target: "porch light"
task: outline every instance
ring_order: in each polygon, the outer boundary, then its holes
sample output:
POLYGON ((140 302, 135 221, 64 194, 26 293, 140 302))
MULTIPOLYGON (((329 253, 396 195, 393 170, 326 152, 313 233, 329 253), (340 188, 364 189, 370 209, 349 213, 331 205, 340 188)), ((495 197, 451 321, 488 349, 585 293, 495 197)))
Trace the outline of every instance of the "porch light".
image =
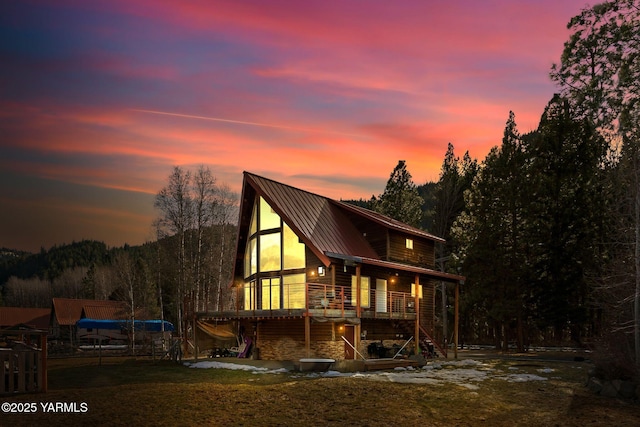
POLYGON ((318 275, 321 276, 325 276, 325 267, 323 266, 319 266, 318 269, 318 275))

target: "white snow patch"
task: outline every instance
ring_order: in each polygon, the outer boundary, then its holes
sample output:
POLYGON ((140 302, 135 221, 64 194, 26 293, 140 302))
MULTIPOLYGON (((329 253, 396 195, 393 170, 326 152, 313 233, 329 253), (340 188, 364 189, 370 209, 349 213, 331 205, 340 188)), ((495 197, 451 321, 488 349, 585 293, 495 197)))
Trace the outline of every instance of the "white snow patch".
POLYGON ((518 382, 539 381, 545 381, 548 379, 547 378, 532 374, 513 374, 508 376, 504 378, 509 382, 518 382))
MULTIPOLYGON (((255 374, 274 374, 289 373, 295 378, 304 377, 309 378, 328 377, 348 377, 379 381, 407 384, 422 384, 438 386, 452 383, 472 391, 480 388, 478 384, 488 379, 501 380, 517 383, 531 381, 547 381, 545 377, 539 375, 513 372, 519 369, 515 367, 508 367, 509 373, 494 368, 491 364, 470 359, 458 361, 448 361, 427 365, 420 369, 410 369, 402 368, 389 371, 346 373, 335 371, 304 373, 293 373, 284 368, 272 370, 267 368, 241 364, 219 362, 215 361, 185 362, 185 365, 191 368, 244 370, 253 372, 255 374)), ((546 368, 536 370, 542 374, 552 373, 556 369, 546 368)))

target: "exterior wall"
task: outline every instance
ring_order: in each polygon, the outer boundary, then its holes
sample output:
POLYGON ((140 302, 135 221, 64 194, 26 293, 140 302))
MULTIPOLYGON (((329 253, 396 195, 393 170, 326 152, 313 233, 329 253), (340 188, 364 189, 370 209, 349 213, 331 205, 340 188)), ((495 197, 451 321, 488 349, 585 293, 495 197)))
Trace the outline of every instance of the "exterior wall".
MULTIPOLYGON (((265 360, 296 360, 307 357, 305 349, 304 324, 304 319, 277 319, 275 320, 261 320, 254 332, 254 322, 247 321, 242 323, 244 330, 252 337, 253 345, 259 349, 259 358, 265 360)), ((402 347, 413 334, 413 322, 399 323, 394 324, 384 320, 363 320, 361 330, 367 332, 366 339, 361 339, 358 350, 363 356, 367 357, 369 343, 381 343, 385 347, 391 349, 394 345, 398 348, 402 347)), ((331 322, 311 322, 311 330, 310 357, 317 358, 331 358, 337 360, 345 360, 345 343, 341 338, 343 334, 342 324, 331 322)), ((414 345, 409 344, 408 350, 412 349, 414 345)))
POLYGON ((435 263, 435 245, 433 241, 401 233, 390 231, 389 236, 390 243, 389 248, 388 260, 403 263, 432 268, 435 263), (406 239, 409 238, 413 240, 413 249, 406 249, 406 239))
MULTIPOLYGON (((260 358, 266 360, 296 360, 307 357, 305 346, 304 319, 277 319, 260 321, 256 329, 257 345, 260 358)), ((340 336, 339 327, 336 323, 326 322, 321 323, 311 322, 311 357, 322 358, 344 359, 344 343, 340 336)), ((245 324, 245 330, 250 331, 254 327, 245 324)))

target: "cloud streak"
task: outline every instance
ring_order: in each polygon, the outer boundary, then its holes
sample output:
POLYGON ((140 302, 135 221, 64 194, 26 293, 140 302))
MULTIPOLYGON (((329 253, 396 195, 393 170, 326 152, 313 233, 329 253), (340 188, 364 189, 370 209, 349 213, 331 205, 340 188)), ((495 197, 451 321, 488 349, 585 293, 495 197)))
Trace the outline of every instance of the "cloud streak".
POLYGON ((348 136, 362 138, 362 135, 353 134, 320 129, 313 129, 296 127, 292 126, 273 124, 261 123, 230 119, 184 114, 169 112, 158 111, 139 109, 130 109, 133 111, 143 113, 169 116, 183 118, 227 123, 252 126, 289 130, 298 132, 313 133, 348 136))
POLYGON ((567 36, 566 22, 584 6, 583 0, 510 0, 404 1, 400 3, 355 0, 344 2, 317 0, 239 1, 99 0, 89 2, 78 0, 7 0, 0 18, 0 166, 3 175, 0 198, 13 211, 0 212, 0 246, 35 250, 61 242, 62 236, 106 238, 109 245, 141 243, 148 238, 148 229, 140 224, 154 213, 134 200, 149 200, 164 185, 173 166, 209 165, 219 180, 239 192, 244 169, 337 199, 366 198, 379 193, 398 160, 405 159, 416 184, 437 179, 447 143, 452 142, 459 156, 466 151, 482 160, 491 147, 500 143, 509 111, 514 110, 521 132, 534 129, 554 89, 547 75, 552 62, 558 60, 567 36), (17 228, 13 212, 42 225, 36 235, 17 228), (87 198, 91 192, 108 196, 104 202, 87 198), (47 192, 36 192, 31 182, 38 182, 47 192), (54 223, 46 212, 58 213, 54 223))

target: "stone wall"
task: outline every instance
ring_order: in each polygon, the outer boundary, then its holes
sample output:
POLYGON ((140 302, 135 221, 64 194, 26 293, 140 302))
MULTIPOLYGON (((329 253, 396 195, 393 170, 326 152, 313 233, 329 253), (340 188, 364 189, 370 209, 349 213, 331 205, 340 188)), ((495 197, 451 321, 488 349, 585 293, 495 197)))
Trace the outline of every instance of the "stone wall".
MULTIPOLYGON (((284 337, 279 339, 261 340, 259 348, 260 358, 266 360, 296 360, 307 357, 304 340, 296 340, 289 337, 284 337)), ((311 342, 311 352, 310 357, 315 358, 329 358, 339 360, 344 358, 344 343, 342 340, 338 341, 319 341, 311 342)))

